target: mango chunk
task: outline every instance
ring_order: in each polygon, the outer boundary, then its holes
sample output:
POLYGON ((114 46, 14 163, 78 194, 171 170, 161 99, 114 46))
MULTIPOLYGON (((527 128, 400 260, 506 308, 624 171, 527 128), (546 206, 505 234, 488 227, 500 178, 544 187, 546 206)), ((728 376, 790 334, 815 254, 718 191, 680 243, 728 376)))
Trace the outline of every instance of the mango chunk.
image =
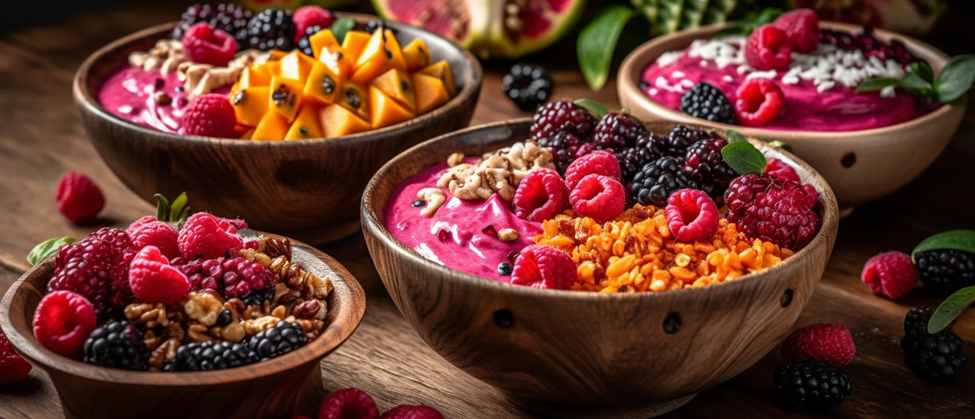
POLYGON ((256 86, 245 88, 233 94, 230 99, 235 111, 238 123, 244 125, 251 127, 257 126, 269 109, 269 92, 270 88, 267 86, 256 86))
POLYGON ((368 90, 361 85, 348 81, 343 81, 340 86, 340 89, 333 103, 339 104, 341 106, 356 114, 363 119, 367 120, 370 118, 369 109, 369 101, 368 90))
POLYGON ((319 107, 307 103, 299 112, 284 138, 286 141, 319 138, 323 138, 323 133, 319 116, 319 107))
POLYGON ((322 51, 319 61, 323 63, 332 73, 342 79, 349 79, 353 74, 354 70, 355 58, 346 51, 344 47, 336 46, 326 46, 322 51))
POLYGON ((316 62, 308 76, 303 93, 304 97, 309 100, 322 104, 332 104, 340 86, 340 78, 332 72, 322 62, 316 62))
POLYGON ((415 110, 415 96, 411 77, 404 71, 394 68, 373 80, 371 84, 385 94, 393 99, 398 103, 412 112, 415 110))
POLYGON ((368 33, 363 31, 357 31, 353 30, 347 32, 341 46, 355 62, 372 36, 368 33))
POLYGON ((385 36, 383 40, 389 61, 392 67, 403 71, 407 71, 407 64, 401 47, 394 33, 388 29, 384 29, 385 36))
POLYGON ((416 38, 403 48, 403 55, 407 65, 407 70, 413 72, 428 66, 432 63, 432 56, 425 42, 422 38, 416 38))
POLYGON ((444 104, 449 100, 449 95, 443 82, 440 78, 416 72, 413 76, 413 86, 415 91, 416 105, 416 114, 423 114, 444 104))
POLYGON ((304 84, 298 80, 276 76, 271 80, 268 108, 278 113, 284 117, 288 123, 293 121, 301 105, 302 94, 304 89, 304 84))
POLYGON ((266 113, 260 122, 255 128, 251 136, 251 140, 262 140, 279 141, 284 139, 289 129, 289 123, 285 118, 276 112, 271 111, 266 113))
POLYGON ((320 112, 320 119, 324 132, 325 138, 332 138, 367 131, 371 129, 370 123, 361 118, 354 113, 342 106, 332 104, 324 108, 320 112))
POLYGON ((372 85, 370 88, 370 106, 371 124, 374 129, 391 125, 411 119, 414 116, 412 112, 372 85))
POLYGON ((265 64, 265 68, 267 69, 269 74, 272 78, 275 76, 281 76, 281 64, 280 59, 276 61, 269 61, 265 64))
POLYGON ((383 32, 377 30, 372 36, 355 63, 355 71, 351 78, 353 82, 361 84, 367 84, 373 79, 385 72, 391 67, 391 62, 392 54, 386 49, 383 32))
POLYGON ((280 76, 287 78, 297 80, 301 82, 305 82, 310 71, 316 60, 295 49, 280 60, 281 71, 280 76))
POLYGON ((456 88, 453 76, 449 65, 446 60, 442 60, 420 70, 419 73, 436 77, 442 80, 444 85, 446 88, 450 98, 456 96, 456 88))
POLYGON ((313 52, 315 59, 319 59, 323 48, 327 46, 341 46, 330 29, 326 29, 309 36, 309 43, 313 52))
POLYGON ((237 82, 237 91, 251 87, 269 86, 271 76, 266 67, 258 65, 251 65, 243 70, 237 82))

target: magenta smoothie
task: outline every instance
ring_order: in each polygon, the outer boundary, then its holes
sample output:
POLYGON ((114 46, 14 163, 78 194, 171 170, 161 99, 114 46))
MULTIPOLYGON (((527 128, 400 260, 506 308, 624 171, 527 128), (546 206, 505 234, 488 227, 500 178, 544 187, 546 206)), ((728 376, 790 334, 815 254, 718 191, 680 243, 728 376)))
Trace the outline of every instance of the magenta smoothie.
POLYGON ((98 99, 104 108, 117 117, 142 126, 165 132, 178 133, 184 107, 189 102, 183 89, 183 83, 178 80, 178 75, 174 72, 164 76, 157 70, 148 71, 134 67, 126 67, 116 72, 104 81, 98 91, 98 99), (157 94, 164 93, 169 99, 159 100, 157 94))

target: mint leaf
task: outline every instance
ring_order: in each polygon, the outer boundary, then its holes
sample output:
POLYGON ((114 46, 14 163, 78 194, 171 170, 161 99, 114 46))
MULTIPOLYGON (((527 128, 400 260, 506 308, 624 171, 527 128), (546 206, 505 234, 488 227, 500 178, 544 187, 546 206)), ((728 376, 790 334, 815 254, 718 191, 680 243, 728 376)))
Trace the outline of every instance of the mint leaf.
POLYGON ((949 103, 954 101, 966 93, 972 86, 975 81, 975 55, 970 54, 953 57, 949 62, 938 74, 934 85, 934 89, 937 96, 937 100, 942 103, 949 103))
POLYGON ((593 20, 586 25, 581 31, 577 41, 577 54, 581 72, 592 90, 599 90, 604 86, 608 78, 612 57, 621 33, 625 25, 636 13, 632 8, 621 5, 614 5, 605 9, 593 20))
POLYGON ((900 81, 901 85, 913 91, 926 91, 932 89, 931 83, 925 80, 920 76, 914 73, 908 73, 900 81))
POLYGON ((936 310, 929 321, 927 328, 929 333, 937 333, 944 329, 952 322, 968 307, 975 301, 975 285, 958 290, 942 302, 942 303, 936 310))
POLYGON ((975 253, 975 230, 950 230, 931 236, 919 243, 912 253, 912 258, 918 253, 931 250, 949 249, 960 250, 975 253))
POLYGON ((726 130, 727 141, 730 143, 735 142, 748 142, 745 136, 739 132, 734 130, 726 130))
POLYGON ((168 220, 169 218, 171 207, 170 203, 166 197, 159 193, 154 194, 154 196, 157 200, 157 220, 164 221, 168 220))
POLYGON ((724 161, 739 174, 743 175, 751 173, 762 173, 767 165, 766 159, 762 153, 750 143, 746 141, 733 141, 723 147, 721 151, 724 161))
POLYGON ((176 221, 183 211, 183 210, 187 203, 188 198, 185 192, 183 192, 173 201, 170 210, 169 214, 168 219, 164 220, 160 219, 160 221, 168 222, 176 221))
POLYGON ((74 243, 75 239, 68 237, 64 237, 60 238, 53 238, 37 244, 29 253, 26 260, 33 266, 47 258, 57 253, 62 245, 74 243))
POLYGON ((909 67, 910 72, 918 76, 929 83, 934 83, 934 76, 933 71, 927 63, 923 61, 915 61, 910 64, 909 67))
POLYGON ((601 119, 604 116, 609 113, 609 109, 600 103, 590 99, 582 98, 573 102, 588 109, 593 113, 597 120, 601 119))
POLYGON ((340 18, 334 22, 330 28, 334 36, 340 45, 344 40, 344 38, 347 32, 355 27, 355 20, 351 18, 340 18))
POLYGON ((872 77, 862 82, 856 89, 856 93, 861 93, 877 91, 889 86, 901 86, 901 80, 895 78, 885 77, 872 77))

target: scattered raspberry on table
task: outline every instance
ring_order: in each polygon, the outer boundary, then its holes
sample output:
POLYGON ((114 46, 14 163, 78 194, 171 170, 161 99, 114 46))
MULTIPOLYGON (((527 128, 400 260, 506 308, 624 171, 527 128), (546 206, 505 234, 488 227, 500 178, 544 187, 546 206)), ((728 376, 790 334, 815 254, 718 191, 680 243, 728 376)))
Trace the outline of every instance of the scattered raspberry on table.
POLYGON ((105 200, 100 190, 88 176, 79 172, 71 171, 62 176, 57 188, 56 198, 59 212, 72 222, 77 224, 92 220, 97 216, 104 206, 105 200))
POLYGON ((798 359, 810 359, 827 362, 837 367, 845 366, 853 360, 856 350, 851 334, 845 326, 838 324, 822 323, 802 327, 792 332, 783 343, 780 350, 782 358, 787 361, 798 359))

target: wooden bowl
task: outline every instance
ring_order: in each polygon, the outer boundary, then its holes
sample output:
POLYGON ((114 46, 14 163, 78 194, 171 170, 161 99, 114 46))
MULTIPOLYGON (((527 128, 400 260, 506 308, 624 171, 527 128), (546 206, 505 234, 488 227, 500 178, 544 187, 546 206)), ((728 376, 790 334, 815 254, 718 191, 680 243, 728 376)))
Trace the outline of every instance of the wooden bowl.
MULTIPOLYGON (((478 59, 454 42, 419 28, 393 22, 387 23, 405 41, 423 37, 435 59, 447 59, 454 73, 458 94, 443 106, 406 122, 367 132, 337 138, 296 141, 246 141, 171 134, 143 127, 116 117, 99 104, 96 94, 100 83, 126 62, 131 51, 147 51, 159 39, 168 37, 175 22, 146 29, 122 38, 96 51, 81 65, 75 77, 73 91, 89 139, 110 169, 135 193, 150 203, 155 203, 154 193, 175 196, 184 191, 192 198, 195 210, 205 210, 222 217, 243 218, 254 228, 281 234, 316 244, 335 241, 358 231, 360 196, 370 177, 386 161, 415 144, 468 125, 478 98, 483 75, 478 59)), ((338 13, 339 17, 355 17, 361 24, 377 18, 364 15, 338 13)))
MULTIPOLYGON (((530 118, 466 129, 425 142, 396 157, 379 170, 364 192, 362 222, 367 245, 380 276, 396 305, 424 341, 449 362, 471 375, 502 390, 514 403, 544 414, 561 417, 646 417, 677 408, 699 392, 724 382, 754 364, 785 337, 811 295, 824 270, 836 237, 838 214, 836 200, 828 185, 815 171, 793 155, 756 140, 750 140, 767 155, 792 163, 802 179, 817 188, 822 216, 820 229, 811 243, 781 264, 741 279, 702 288, 657 293, 615 294, 537 289, 498 282, 447 268, 424 258, 396 240, 384 226, 387 201, 397 185, 418 172, 444 160, 452 152, 476 155, 529 138, 530 118), (680 320, 678 332, 668 335, 663 328, 667 318, 680 320)), ((677 124, 663 121, 647 124, 651 130, 670 130, 677 124)))
MULTIPOLYGON (((0 326, 18 352, 33 364, 47 372, 56 387, 66 419, 100 419, 162 417, 169 418, 290 418, 297 408, 303 413, 316 412, 322 390, 320 361, 341 345, 357 329, 365 310, 365 294, 356 279, 336 260, 305 244, 293 241, 293 257, 304 269, 332 280, 334 289, 327 299, 328 309, 325 329, 319 337, 291 353, 260 363, 232 369, 206 372, 133 372, 95 366, 57 354, 39 343, 32 333, 32 320, 36 307, 44 295, 54 270, 54 258, 50 257, 31 269, 12 285, 0 304, 0 326)), ((243 230, 239 233, 247 239, 257 237, 252 230, 243 230)))
MULTIPOLYGON (((932 112, 909 121, 887 127, 849 132, 814 132, 773 130, 726 125, 697 118, 662 106, 644 94, 638 86, 645 68, 654 62, 662 53, 687 48, 693 40, 711 37, 724 26, 716 25, 676 33, 654 39, 642 45, 629 54, 622 64, 618 74, 618 92, 621 104, 636 116, 651 120, 659 119, 710 126, 724 130, 732 128, 746 135, 766 141, 780 140, 793 147, 795 153, 815 168, 827 180, 834 191, 841 207, 849 207, 874 201, 901 188, 925 170, 945 148, 953 136, 963 116, 967 101, 954 105, 944 105, 932 112)), ((885 41, 894 38, 902 41, 918 57, 925 60, 938 72, 950 58, 935 47, 912 38, 877 29, 873 32, 877 38, 885 41)), ((853 32, 861 30, 859 26, 830 22, 820 22, 822 28, 853 32)))

